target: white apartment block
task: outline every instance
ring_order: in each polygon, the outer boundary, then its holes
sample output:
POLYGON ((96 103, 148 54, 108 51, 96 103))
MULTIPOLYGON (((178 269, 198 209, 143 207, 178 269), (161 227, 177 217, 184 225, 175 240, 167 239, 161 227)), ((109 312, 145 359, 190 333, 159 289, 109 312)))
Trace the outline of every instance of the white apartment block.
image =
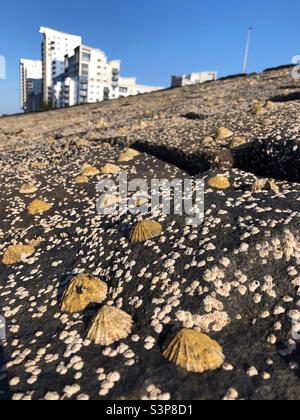
POLYGON ((53 88, 53 80, 60 75, 64 73, 65 67, 65 55, 73 55, 74 49, 80 45, 82 41, 81 37, 53 30, 49 28, 41 27, 40 32, 43 36, 42 47, 43 91, 43 101, 46 105, 52 102, 53 88))
POLYGON ((217 72, 213 71, 209 71, 211 72, 204 72, 192 73, 188 75, 174 76, 172 76, 171 83, 171 87, 176 88, 176 87, 180 87, 204 83, 209 81, 213 81, 217 79, 217 72))
POLYGON ((82 45, 82 37, 64 33, 49 28, 41 27, 39 32, 43 35, 42 44, 42 61, 36 62, 29 60, 21 60, 21 100, 23 111, 36 111, 48 106, 56 108, 72 106, 87 103, 93 103, 156 91, 164 88, 141 85, 136 83, 136 78, 120 78, 121 60, 110 61, 102 50, 89 47, 82 45), (32 75, 34 68, 37 72, 32 75))
POLYGON ((21 97, 21 107, 24 111, 31 112, 38 110, 40 106, 42 90, 42 61, 36 60, 20 59, 20 75, 21 97))
POLYGON ((55 107, 64 107, 87 103, 93 103, 105 100, 115 99, 119 97, 119 88, 120 68, 121 62, 118 60, 108 61, 107 57, 103 51, 86 46, 80 45, 75 50, 72 56, 65 55, 65 66, 63 74, 55 78, 53 82, 54 104, 55 107))
POLYGON ((164 89, 163 87, 159 87, 149 86, 138 84, 136 82, 136 78, 132 77, 120 77, 119 88, 119 97, 126 97, 131 96, 148 93, 164 89))

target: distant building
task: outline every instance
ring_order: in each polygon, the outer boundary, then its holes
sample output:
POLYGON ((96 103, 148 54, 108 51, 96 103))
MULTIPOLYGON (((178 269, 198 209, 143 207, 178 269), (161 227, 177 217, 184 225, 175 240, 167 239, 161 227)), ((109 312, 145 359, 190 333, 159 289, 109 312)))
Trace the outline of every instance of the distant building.
POLYGON ((200 84, 209 81, 213 81, 217 79, 217 72, 216 72, 210 71, 212 72, 204 72, 192 73, 188 75, 174 76, 172 76, 171 83, 171 87, 175 88, 177 87, 181 87, 191 85, 200 84))
POLYGON ((105 100, 114 99, 119 97, 119 78, 121 61, 115 60, 109 62, 104 52, 98 49, 80 45, 75 49, 74 54, 70 57, 66 54, 64 73, 54 79, 53 84, 54 107, 65 107, 79 104, 99 102, 105 100))
POLYGON ((74 55, 74 49, 80 45, 82 41, 81 37, 64 33, 47 28, 41 27, 39 32, 43 34, 42 49, 43 89, 43 100, 44 104, 51 104, 53 92, 53 80, 60 75, 64 73, 65 67, 65 55, 74 55))
POLYGON ((132 77, 122 77, 120 78, 119 89, 119 96, 122 97, 132 96, 142 94, 149 93, 160 90, 164 89, 163 87, 159 87, 149 86, 138 84, 136 82, 136 78, 132 77))
POLYGON ((33 112, 37 111, 41 108, 42 100, 42 62, 33 60, 21 59, 20 62, 20 74, 21 96, 21 108, 26 112, 33 112))
POLYGON ((93 103, 156 91, 163 88, 141 85, 136 83, 136 78, 120 78, 121 60, 110 61, 102 50, 89 47, 82 45, 82 37, 57 31, 49 28, 41 27, 40 32, 43 36, 41 54, 43 59, 39 62, 39 74, 37 79, 25 75, 25 70, 29 65, 21 64, 21 99, 23 111, 37 111, 41 109, 67 107, 87 103, 93 103))

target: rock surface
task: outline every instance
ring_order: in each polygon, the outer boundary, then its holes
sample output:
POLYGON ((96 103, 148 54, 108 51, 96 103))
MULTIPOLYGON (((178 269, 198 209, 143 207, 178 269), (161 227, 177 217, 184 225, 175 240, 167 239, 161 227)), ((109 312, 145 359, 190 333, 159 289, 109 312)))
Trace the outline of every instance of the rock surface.
POLYGON ((158 399, 298 399, 300 394, 299 304, 300 270, 300 150, 300 85, 292 80, 290 68, 280 68, 245 77, 230 78, 198 86, 187 87, 104 103, 22 116, 0 118, 0 314, 6 318, 7 336, 0 349, 0 399, 158 399), (129 179, 205 179, 205 217, 201 226, 187 226, 185 216, 163 214, 160 207, 146 217, 162 225, 162 234, 146 242, 130 243, 127 235, 141 218, 137 215, 115 213, 99 215, 95 204, 99 196, 95 185, 103 179, 117 180, 119 175, 115 169, 101 172, 102 168, 117 168, 128 173, 129 179), (95 345, 87 339, 87 333, 103 304, 91 305, 83 312, 71 315, 61 311, 61 299, 74 277, 82 272, 101 278, 109 288, 104 304, 121 309, 133 318, 132 331, 127 338, 108 346, 95 345), (188 372, 165 359, 162 354, 167 337, 183 328, 199 330, 222 346, 225 362, 221 368, 201 374, 188 372), (31 246, 38 242, 35 252, 10 265, 2 264, 3 256, 12 245, 31 246), (28 206, 38 198, 48 203, 48 212, 28 215, 28 206), (276 188, 252 189, 261 178, 276 182, 276 188), (213 188, 208 181, 215 178, 226 180, 226 189, 213 188), (19 189, 26 184, 34 185, 37 191, 23 195, 19 189), (140 151, 126 159, 119 158, 127 147, 140 151), (93 168, 92 174, 84 174, 85 168, 93 168), (226 135, 220 135, 220 127, 226 128, 226 135), (89 175, 79 184, 81 175, 89 175))

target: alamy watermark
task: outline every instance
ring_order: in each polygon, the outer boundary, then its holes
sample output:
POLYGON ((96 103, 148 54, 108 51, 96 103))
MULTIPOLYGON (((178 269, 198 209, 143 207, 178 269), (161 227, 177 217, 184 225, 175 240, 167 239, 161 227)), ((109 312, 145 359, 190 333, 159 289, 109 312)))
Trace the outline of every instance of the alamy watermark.
POLYGON ((0 341, 5 341, 6 339, 6 321, 4 317, 2 316, 0 316, 0 341))
POLYGON ((292 322, 291 335, 293 340, 298 343, 300 342, 300 316, 297 314, 296 314, 292 316, 292 322))
POLYGON ((197 180, 189 179, 174 179, 172 182, 165 179, 153 179, 149 182, 144 179, 138 178, 128 181, 128 172, 120 172, 117 183, 110 179, 104 179, 97 184, 97 191, 102 193, 100 197, 97 201, 97 210, 98 214, 111 214, 117 211, 121 214, 145 215, 161 213, 167 215, 173 214, 175 215, 186 216, 186 225, 199 225, 203 222, 204 216, 204 181, 201 179, 197 180))
POLYGON ((4 56, 0 55, 0 80, 5 80, 6 78, 6 61, 4 56))
POLYGON ((300 80, 300 55, 295 55, 292 59, 292 64, 296 65, 295 66, 292 71, 292 75, 293 79, 297 81, 300 80))

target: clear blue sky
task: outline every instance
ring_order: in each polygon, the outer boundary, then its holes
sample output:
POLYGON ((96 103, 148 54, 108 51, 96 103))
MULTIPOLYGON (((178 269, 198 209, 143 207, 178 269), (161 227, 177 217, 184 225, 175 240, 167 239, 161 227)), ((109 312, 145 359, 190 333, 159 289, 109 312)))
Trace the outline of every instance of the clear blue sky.
POLYGON ((19 78, 18 67, 20 58, 40 59, 40 39, 39 26, 45 26, 82 36, 84 44, 103 49, 110 59, 117 58, 122 60, 122 76, 137 76, 140 83, 168 86, 170 75, 203 70, 218 70, 220 75, 240 73, 247 26, 254 26, 254 32, 249 64, 249 71, 259 71, 267 67, 289 63, 294 55, 300 54, 300 37, 299 32, 300 0, 117 0, 52 0, 45 2, 38 0, 17 1, 10 0, 1 2, 0 27, 0 55, 5 56, 7 63, 7 80, 0 80, 0 115, 20 111, 19 102, 19 78))

